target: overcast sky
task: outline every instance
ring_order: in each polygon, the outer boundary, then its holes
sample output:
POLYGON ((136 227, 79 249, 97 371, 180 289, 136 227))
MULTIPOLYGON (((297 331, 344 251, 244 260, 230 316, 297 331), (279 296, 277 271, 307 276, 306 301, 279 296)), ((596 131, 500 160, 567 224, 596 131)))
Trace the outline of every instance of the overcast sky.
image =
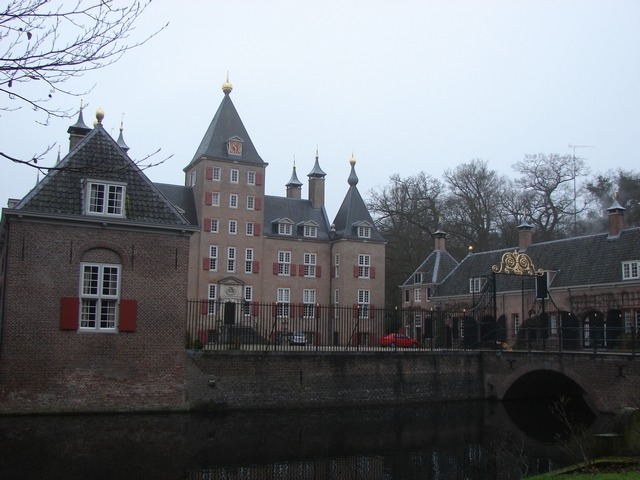
MULTIPOLYGON (((147 44, 126 54, 118 63, 75 80, 67 87, 81 91, 96 86, 85 96, 85 122, 90 126, 97 106, 105 109, 104 127, 116 138, 124 112, 124 134, 132 158, 139 159, 161 147, 157 158, 173 155, 167 162, 146 172, 154 182, 184 184, 183 168, 189 163, 223 97, 221 86, 228 73, 234 88, 231 97, 259 154, 267 163, 266 194, 284 195, 294 160, 307 197, 307 174, 312 169, 316 148, 326 177, 327 213, 332 220, 348 188, 349 158, 355 154, 360 193, 366 198, 370 189, 386 185, 394 172, 404 177, 423 171, 440 179, 443 171, 475 158, 485 159, 498 172, 512 176, 511 166, 529 153, 573 154, 569 144, 593 146, 576 149, 576 155, 584 158, 594 173, 618 167, 640 171, 640 0, 513 0, 333 1, 314 2, 269 0, 195 1, 155 0, 139 22, 134 36, 144 36, 168 21, 170 25, 147 44)), ((0 115, 0 151, 27 159, 53 143, 62 145, 62 155, 68 152, 67 127, 76 120, 53 119, 47 127, 35 123, 42 118, 28 108, 0 115)), ((0 160, 0 201, 23 197, 36 182, 35 170, 0 160)), ((78 108, 81 98, 57 95, 55 101, 64 108, 78 108)), ((57 147, 49 154, 49 163, 55 162, 57 147)))

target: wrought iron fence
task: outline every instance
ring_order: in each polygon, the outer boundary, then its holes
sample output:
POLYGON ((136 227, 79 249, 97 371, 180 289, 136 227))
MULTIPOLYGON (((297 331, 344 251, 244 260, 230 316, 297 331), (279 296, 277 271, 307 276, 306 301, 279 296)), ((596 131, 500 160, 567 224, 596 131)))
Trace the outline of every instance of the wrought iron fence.
POLYGON ((605 324, 586 326, 577 321, 559 320, 557 325, 546 318, 532 319, 519 326, 506 324, 504 319, 496 321, 488 316, 476 318, 463 311, 429 311, 416 309, 374 308, 367 305, 342 306, 326 305, 193 300, 188 302, 188 312, 185 348, 195 350, 298 350, 324 352, 372 350, 471 350, 475 349, 565 351, 614 351, 635 354, 640 346, 636 325, 605 324))

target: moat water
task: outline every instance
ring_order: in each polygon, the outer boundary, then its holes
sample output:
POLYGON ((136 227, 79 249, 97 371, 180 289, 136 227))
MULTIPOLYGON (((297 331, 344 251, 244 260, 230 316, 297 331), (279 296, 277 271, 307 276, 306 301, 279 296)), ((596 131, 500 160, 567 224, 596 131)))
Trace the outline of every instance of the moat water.
MULTIPOLYGON (((239 412, 223 414, 108 415, 0 417, 0 479, 126 480, 165 479, 205 480, 314 479, 367 479, 402 480, 424 479, 515 480, 527 475, 549 471, 570 462, 554 441, 561 428, 544 406, 482 402, 450 402, 396 407, 265 412, 239 412)), ((598 420, 586 414, 588 423, 598 420)))

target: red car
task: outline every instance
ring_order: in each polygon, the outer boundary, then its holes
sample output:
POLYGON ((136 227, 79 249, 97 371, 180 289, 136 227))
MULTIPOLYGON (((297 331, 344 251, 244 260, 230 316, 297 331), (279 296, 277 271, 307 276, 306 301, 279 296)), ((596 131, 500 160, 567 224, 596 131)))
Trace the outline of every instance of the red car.
POLYGON ((411 347, 415 348, 420 345, 419 341, 401 334, 396 333, 392 333, 387 335, 380 338, 380 345, 383 347, 389 347, 393 348, 398 347, 411 347))

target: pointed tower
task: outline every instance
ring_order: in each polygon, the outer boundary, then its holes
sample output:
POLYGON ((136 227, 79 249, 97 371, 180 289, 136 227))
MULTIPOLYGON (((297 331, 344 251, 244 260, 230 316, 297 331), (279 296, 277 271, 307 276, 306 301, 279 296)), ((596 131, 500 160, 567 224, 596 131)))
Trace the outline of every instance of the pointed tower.
POLYGON ((91 130, 84 122, 83 117, 83 105, 82 100, 80 107, 77 120, 75 124, 69 127, 67 131, 70 135, 69 139, 70 143, 70 150, 74 148, 91 130))
POLYGON ((297 177, 295 161, 294 161, 292 174, 290 179, 286 186, 286 197, 293 199, 301 199, 302 182, 297 177))
POLYGON ((324 207, 325 193, 325 179, 326 173, 320 168, 318 150, 316 150, 315 161, 312 171, 307 175, 309 179, 309 199, 312 203, 313 207, 319 209, 324 207))
POLYGON ((124 152, 127 153, 130 147, 128 147, 128 146, 124 140, 123 135, 123 117, 122 117, 120 126, 119 135, 118 140, 117 138, 117 143, 124 152))

